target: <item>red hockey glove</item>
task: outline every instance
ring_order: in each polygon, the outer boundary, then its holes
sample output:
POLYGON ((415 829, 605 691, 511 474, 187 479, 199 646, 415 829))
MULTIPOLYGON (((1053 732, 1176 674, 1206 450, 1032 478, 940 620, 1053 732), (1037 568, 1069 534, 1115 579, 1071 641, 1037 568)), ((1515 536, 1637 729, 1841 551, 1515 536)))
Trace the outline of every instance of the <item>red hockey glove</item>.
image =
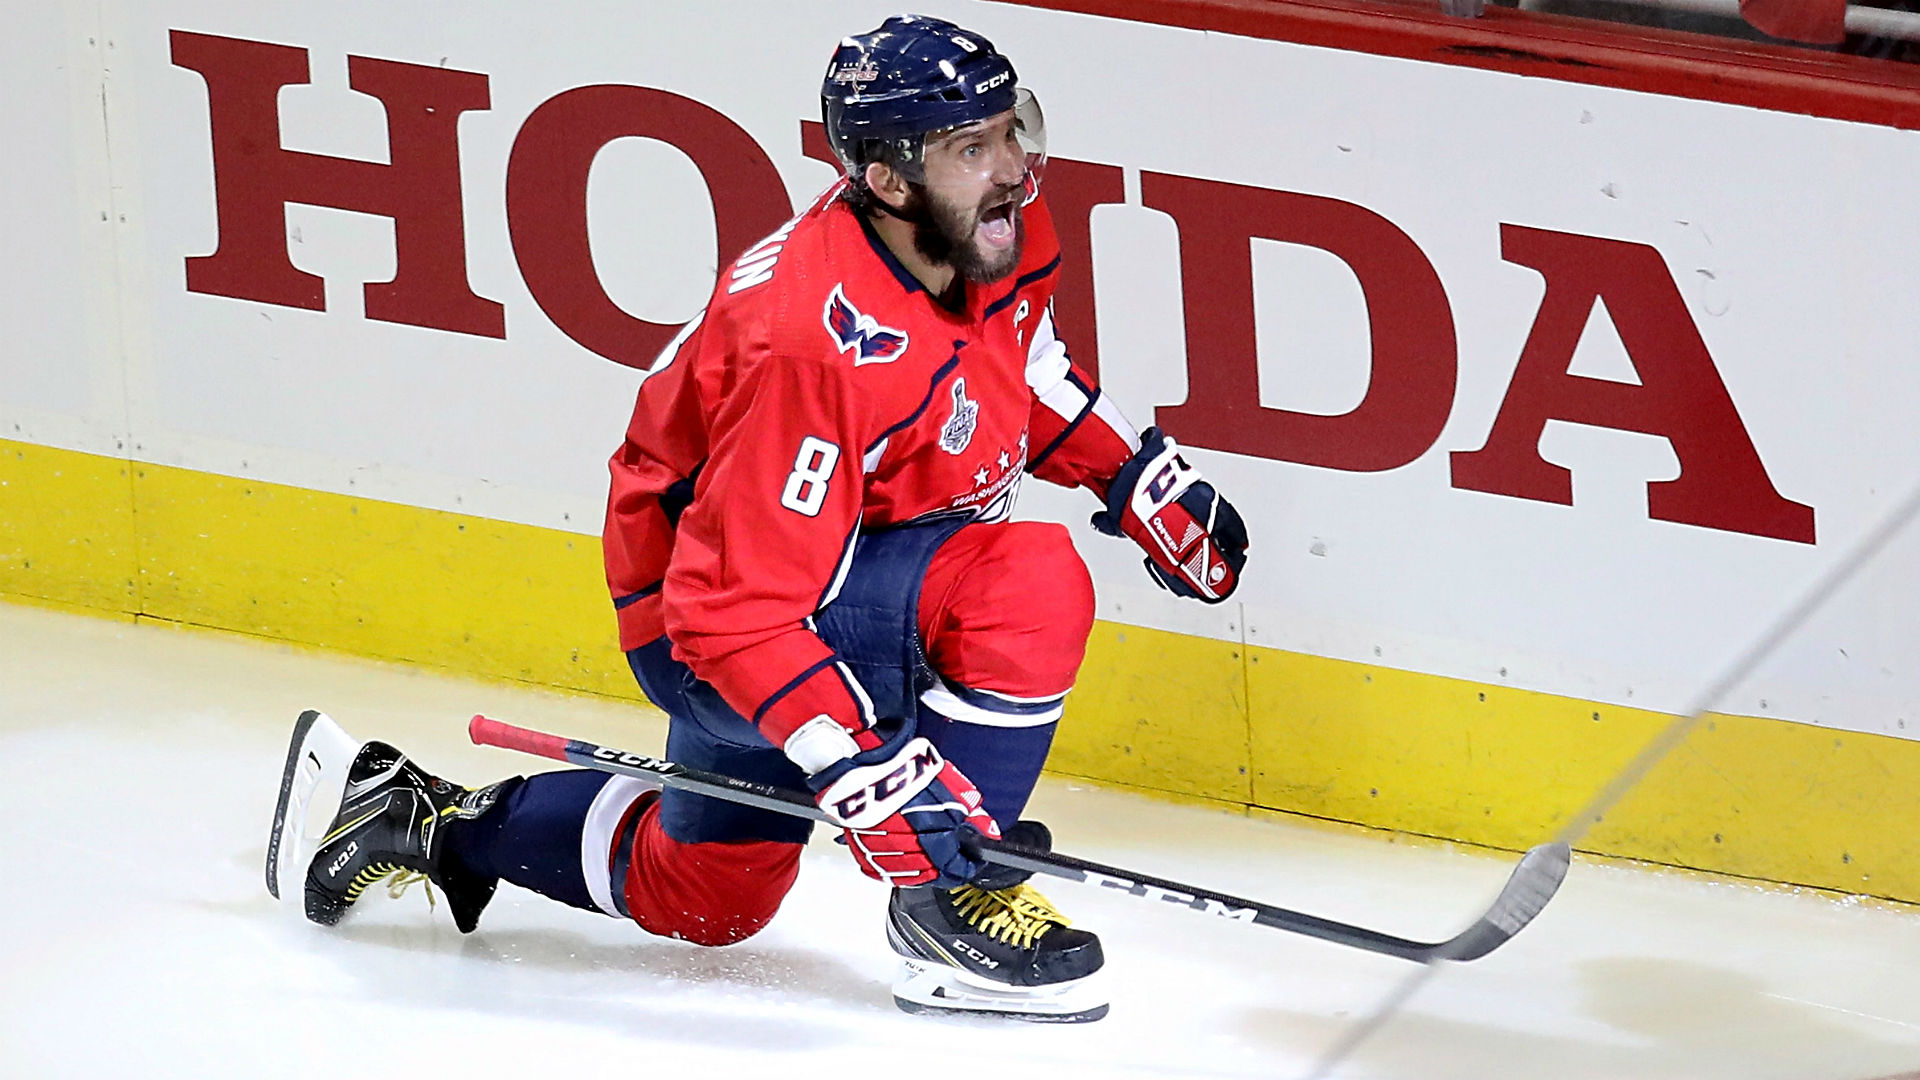
POLYGON ((949 888, 968 882, 986 865, 966 854, 961 843, 971 829, 994 840, 1001 836, 997 825, 983 808, 977 788, 923 736, 895 745, 886 745, 841 759, 809 778, 819 807, 845 829, 845 839, 863 872, 893 887, 928 885, 949 888))
POLYGON ((1226 599, 1237 586, 1248 543, 1247 530, 1238 512, 1179 455, 1177 444, 1155 427, 1143 432, 1141 450, 1121 468, 1106 493, 1107 509, 1092 516, 1092 525, 1108 535, 1130 537, 1147 552, 1146 569, 1157 583, 1175 594, 1215 604, 1226 599))

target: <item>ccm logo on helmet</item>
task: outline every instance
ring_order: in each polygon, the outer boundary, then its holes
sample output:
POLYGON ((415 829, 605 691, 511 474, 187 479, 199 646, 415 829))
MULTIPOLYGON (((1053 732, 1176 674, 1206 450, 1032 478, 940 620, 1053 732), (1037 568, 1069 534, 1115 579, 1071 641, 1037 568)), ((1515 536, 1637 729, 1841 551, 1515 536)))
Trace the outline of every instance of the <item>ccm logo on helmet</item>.
POLYGON ((984 93, 1008 81, 1012 76, 1012 72, 1004 71, 976 85, 975 90, 976 94, 984 93))
POLYGON ((833 804, 836 812, 843 819, 854 817, 869 806, 883 803, 923 776, 929 768, 940 768, 943 764, 940 754, 929 743, 919 752, 863 789, 857 790, 833 804))

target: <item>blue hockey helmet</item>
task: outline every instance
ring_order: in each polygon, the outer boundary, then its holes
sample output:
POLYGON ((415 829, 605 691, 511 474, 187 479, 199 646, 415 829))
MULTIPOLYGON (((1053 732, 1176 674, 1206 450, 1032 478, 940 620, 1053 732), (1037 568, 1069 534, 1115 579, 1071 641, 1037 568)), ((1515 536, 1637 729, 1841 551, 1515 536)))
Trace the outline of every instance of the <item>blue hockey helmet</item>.
POLYGON ((925 135, 980 121, 1013 109, 1018 137, 1033 171, 1045 160, 1044 121, 1032 93, 1020 87, 1012 64, 985 38, 944 20, 920 15, 896 15, 871 32, 842 39, 829 64, 822 88, 822 117, 830 143, 847 176, 858 179, 867 163, 882 159, 915 183, 925 180, 921 166, 925 135))

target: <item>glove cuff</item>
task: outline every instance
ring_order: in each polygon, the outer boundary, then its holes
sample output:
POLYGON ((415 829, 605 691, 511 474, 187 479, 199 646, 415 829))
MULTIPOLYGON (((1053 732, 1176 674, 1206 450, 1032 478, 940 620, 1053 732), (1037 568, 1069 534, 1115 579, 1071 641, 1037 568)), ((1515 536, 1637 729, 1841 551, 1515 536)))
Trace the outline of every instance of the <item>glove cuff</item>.
POLYGON ((1118 471, 1108 486, 1104 498, 1106 508, 1092 516, 1091 525, 1099 531, 1113 537, 1124 537, 1123 520, 1141 476, 1151 462, 1162 454, 1168 439, 1158 427, 1153 426, 1140 433, 1140 449, 1118 471))
POLYGON ((810 776, 817 774, 839 761, 851 758, 861 751, 851 732, 829 715, 822 713, 803 724, 785 741, 782 748, 786 756, 810 776))

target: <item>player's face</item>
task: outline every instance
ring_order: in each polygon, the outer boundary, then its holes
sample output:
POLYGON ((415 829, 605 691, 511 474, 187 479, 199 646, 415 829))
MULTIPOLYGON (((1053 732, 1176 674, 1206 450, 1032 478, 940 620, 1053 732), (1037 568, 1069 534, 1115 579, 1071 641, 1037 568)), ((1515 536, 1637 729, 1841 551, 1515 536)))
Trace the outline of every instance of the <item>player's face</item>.
POLYGON ((987 283, 1005 277, 1017 266, 1024 237, 1020 206, 1024 198, 1027 155, 1018 138, 1014 111, 1009 110, 992 118, 928 137, 923 161, 927 207, 933 225, 949 250, 945 258, 964 279, 987 283))

